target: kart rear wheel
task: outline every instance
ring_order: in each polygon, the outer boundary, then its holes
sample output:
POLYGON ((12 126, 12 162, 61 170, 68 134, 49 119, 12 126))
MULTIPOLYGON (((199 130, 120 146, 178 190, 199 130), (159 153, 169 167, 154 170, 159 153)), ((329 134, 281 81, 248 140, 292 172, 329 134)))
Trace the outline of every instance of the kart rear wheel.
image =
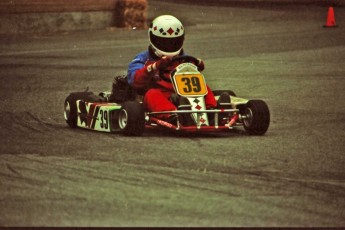
POLYGON ((77 108, 77 103, 76 105, 77 100, 82 100, 90 102, 97 102, 102 101, 102 97, 96 95, 92 92, 72 92, 66 99, 64 105, 64 117, 67 124, 72 128, 76 128, 77 126, 78 115, 77 108))
POLYGON ((243 125, 245 130, 251 135, 264 135, 268 129, 270 122, 270 113, 267 105, 264 101, 260 100, 250 100, 241 111, 241 115, 245 117, 243 120, 243 125))
POLYGON ((77 126, 77 114, 76 99, 72 96, 74 95, 69 95, 66 99, 64 105, 64 117, 67 124, 72 128, 76 128, 77 126))
POLYGON ((124 102, 118 116, 118 123, 121 133, 127 136, 140 136, 143 134, 145 126, 145 115, 144 110, 142 104, 139 103, 135 101, 126 101, 128 102, 124 102))

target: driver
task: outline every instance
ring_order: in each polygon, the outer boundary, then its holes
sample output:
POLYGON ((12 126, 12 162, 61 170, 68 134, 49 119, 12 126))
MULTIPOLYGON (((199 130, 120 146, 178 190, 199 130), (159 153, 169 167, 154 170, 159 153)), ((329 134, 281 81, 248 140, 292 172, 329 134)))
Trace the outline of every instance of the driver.
MULTIPOLYGON (((172 94, 174 93, 174 89, 170 79, 170 72, 176 67, 169 67, 172 69, 167 69, 169 63, 173 57, 179 56, 184 54, 183 48, 185 29, 180 21, 176 17, 169 15, 162 15, 153 20, 149 28, 148 32, 150 44, 147 50, 138 54, 129 64, 127 77, 130 85, 140 93, 144 94, 144 105, 148 111, 154 112, 165 111, 170 111, 177 110, 177 108, 170 99, 172 94)), ((208 93, 205 97, 206 107, 208 109, 217 108, 217 103, 211 89, 207 86, 208 93)), ((204 69, 204 62, 198 58, 197 66, 200 72, 204 69)), ((161 119, 170 121, 169 113, 156 116, 161 119)))

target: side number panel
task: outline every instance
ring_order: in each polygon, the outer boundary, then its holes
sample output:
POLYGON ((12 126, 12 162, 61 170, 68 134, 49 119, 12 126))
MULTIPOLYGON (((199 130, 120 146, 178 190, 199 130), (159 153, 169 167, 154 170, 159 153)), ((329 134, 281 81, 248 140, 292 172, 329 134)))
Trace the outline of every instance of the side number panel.
POLYGON ((110 111, 108 106, 102 106, 102 104, 83 102, 84 101, 79 101, 78 112, 78 126, 84 128, 101 131, 109 132, 111 131, 110 122, 110 111))
POLYGON ((102 110, 101 108, 99 116, 100 118, 100 128, 104 129, 108 129, 109 120, 108 119, 109 115, 108 117, 108 111, 106 110, 102 110))

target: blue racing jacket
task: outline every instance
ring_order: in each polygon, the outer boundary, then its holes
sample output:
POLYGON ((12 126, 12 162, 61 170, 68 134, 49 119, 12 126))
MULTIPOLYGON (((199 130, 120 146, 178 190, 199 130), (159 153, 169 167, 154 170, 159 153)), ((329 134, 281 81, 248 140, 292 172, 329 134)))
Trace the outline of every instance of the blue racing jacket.
POLYGON ((139 53, 130 63, 129 62, 128 69, 127 77, 129 85, 133 85, 136 72, 139 70, 142 70, 146 65, 151 64, 156 61, 159 60, 159 57, 152 57, 154 56, 150 54, 149 50, 139 53))

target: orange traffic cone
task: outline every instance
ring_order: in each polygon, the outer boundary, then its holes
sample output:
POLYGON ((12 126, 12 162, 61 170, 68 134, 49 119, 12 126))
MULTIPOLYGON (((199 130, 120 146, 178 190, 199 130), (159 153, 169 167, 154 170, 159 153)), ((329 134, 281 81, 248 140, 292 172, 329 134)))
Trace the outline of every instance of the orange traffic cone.
POLYGON ((334 10, 332 6, 330 8, 329 6, 327 18, 326 24, 322 27, 329 28, 337 27, 335 20, 334 11, 334 10))

